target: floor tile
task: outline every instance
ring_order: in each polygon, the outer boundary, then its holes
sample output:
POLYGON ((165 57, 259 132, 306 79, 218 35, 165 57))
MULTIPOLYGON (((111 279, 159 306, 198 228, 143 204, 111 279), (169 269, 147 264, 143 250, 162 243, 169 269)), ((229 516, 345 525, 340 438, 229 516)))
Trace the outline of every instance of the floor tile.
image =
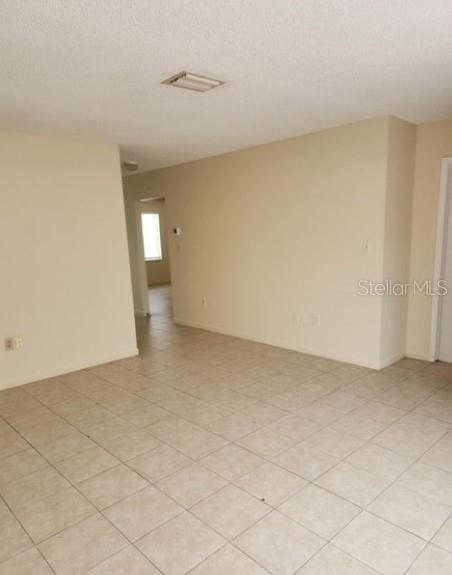
POLYGON ((452 425, 452 409, 451 405, 441 401, 436 400, 434 396, 423 403, 422 403, 417 407, 416 411, 425 415, 436 418, 441 421, 452 425))
POLYGON ((198 463, 188 466, 168 477, 161 480, 157 483, 158 487, 181 505, 188 508, 224 487, 227 483, 223 478, 198 463))
POLYGON ((1 535, 0 540, 0 562, 5 560, 23 551, 32 547, 32 543, 27 534, 12 514, 0 499, 0 531, 1 535))
POLYGON ((9 423, 13 426, 16 431, 21 432, 29 428, 39 424, 48 423, 60 419, 60 417, 53 411, 42 405, 37 404, 36 408, 30 409, 18 409, 13 413, 7 414, 5 417, 9 423))
POLYGON ((175 417, 163 420, 146 428, 150 433, 184 454, 194 459, 198 459, 210 453, 219 449, 227 444, 226 440, 219 436, 209 432, 191 423, 180 418, 175 417))
POLYGON ((166 286, 153 291, 151 319, 137 318, 139 356, 0 392, 0 574, 28 575, 30 560, 36 575, 50 571, 29 535, 42 546, 53 540, 63 573, 68 569, 93 575, 221 574, 354 575, 399 575, 450 572, 448 561, 452 545, 452 369, 442 364, 426 365, 409 360, 379 372, 193 328, 174 326, 170 317, 170 297, 158 298, 155 293, 168 294, 166 286), (86 536, 87 565, 83 555, 70 559, 86 536), (108 533, 120 534, 121 547, 110 546, 108 533), (98 510, 102 510, 99 532, 100 549, 95 548, 98 510), (246 542, 247 550, 237 548, 237 541, 246 542), (147 557, 129 541, 142 545, 147 557), (339 541, 345 538, 341 548, 327 540, 339 541), (68 481, 53 466, 65 471, 68 481), (2 503, 2 494, 12 507, 2 503))
POLYGON ((341 458, 345 457, 358 449, 363 444, 363 440, 357 438, 347 434, 338 432, 331 428, 326 428, 311 436, 301 443, 305 446, 325 453, 334 457, 341 458))
POLYGON ((90 408, 95 406, 94 402, 88 398, 77 393, 77 398, 67 399, 63 402, 53 405, 52 406, 52 411, 62 417, 65 417, 70 414, 90 408))
POLYGON ((405 454, 400 454, 373 443, 368 443, 347 457, 346 461, 353 466, 362 468, 373 474, 392 481, 396 479, 415 461, 416 457, 405 454))
POLYGON ((33 449, 29 449, 2 459, 0 467, 0 485, 8 483, 26 476, 49 465, 48 464, 45 459, 40 456, 38 452, 33 449))
POLYGON ((66 419, 74 426, 81 431, 89 434, 90 430, 103 422, 115 417, 113 413, 99 405, 97 405, 91 408, 76 412, 72 414, 66 415, 66 419))
POLYGON ((295 443, 295 440, 272 430, 268 428, 262 428, 238 440, 237 439, 237 444, 247 449, 264 458, 270 458, 287 449, 295 443))
POLYGON ((357 415, 354 413, 349 413, 332 424, 331 428, 338 432, 353 436, 365 441, 368 441, 384 430, 387 426, 387 424, 375 421, 375 420, 357 415))
POLYGON ((30 448, 30 445, 17 433, 10 427, 5 425, 2 429, 0 435, 0 459, 4 458, 8 456, 13 455, 19 452, 30 448))
POLYGON ((202 405, 194 407, 188 410, 185 416, 189 421, 193 422, 201 427, 208 429, 209 424, 213 423, 220 418, 230 414, 229 413, 228 410, 208 403, 203 403, 202 405))
POLYGON ((38 447, 38 451, 51 463, 55 463, 61 461, 85 450, 95 446, 95 443, 74 428, 72 431, 63 437, 47 443, 42 444, 38 447))
POLYGON ((303 489, 277 508, 280 512, 301 524, 322 537, 328 540, 332 538, 356 516, 360 513, 361 509, 344 499, 314 485, 309 485, 303 489))
POLYGON ((287 450, 273 458, 272 461, 282 467, 308 480, 314 480, 337 464, 339 460, 336 458, 300 443, 292 448, 287 450))
POLYGON ((256 403, 256 398, 248 397, 235 392, 231 392, 226 396, 222 396, 218 401, 218 405, 223 408, 228 410, 234 413, 239 413, 248 407, 256 403))
POLYGON ((36 425, 23 431, 22 433, 26 440, 30 442, 34 447, 38 447, 43 444, 50 442, 70 434, 73 432, 73 427, 61 419, 58 419, 53 421, 36 425))
POLYGON ((350 465, 344 462, 337 465, 315 481, 318 485, 346 499, 359 506, 365 507, 388 486, 389 481, 372 474, 365 470, 350 465))
POLYGON ((0 487, 0 493, 7 503, 14 509, 27 503, 53 495, 70 487, 70 483, 59 473, 51 467, 46 467, 14 482, 12 482, 0 487))
POLYGON ((239 548, 274 575, 289 575, 293 573, 322 547, 325 541, 294 521, 275 511, 274 511, 235 539, 235 543, 239 548))
POLYGON ((451 428, 449 425, 436 419, 413 412, 412 412, 405 415, 399 422, 400 425, 409 425, 415 428, 417 433, 421 433, 432 441, 439 441, 446 436, 447 431, 451 428))
POLYGON ((32 501, 21 507, 15 509, 16 515, 33 540, 37 543, 42 541, 64 529, 86 518, 95 513, 95 508, 81 495, 74 488, 70 488, 49 497, 32 501))
POLYGON ((406 415, 407 411, 393 407, 377 401, 371 401, 357 409, 354 413, 362 417, 368 418, 384 424, 390 425, 401 418, 406 415))
POLYGON ((332 423, 343 417, 344 413, 341 411, 329 405, 325 405, 318 400, 310 405, 300 408, 296 413, 301 416, 314 421, 324 426, 332 423))
POLYGON ((401 421, 397 421, 380 434, 373 438, 373 442, 399 453, 420 456, 426 452, 441 436, 444 433, 440 431, 432 434, 425 433, 419 429, 414 425, 404 423, 401 421))
POLYGON ((98 509, 102 509, 113 504, 126 497, 149 486, 149 483, 132 470, 124 465, 120 465, 99 474, 79 484, 79 489, 91 503, 93 503, 98 509))
POLYGON ((225 544, 225 540, 219 535, 202 523, 190 513, 186 512, 166 523, 139 541, 136 546, 166 575, 183 575, 207 558, 225 544))
POLYGON ((434 445, 424 454, 420 460, 420 462, 430 466, 437 467, 452 474, 452 449, 444 449, 441 441, 434 445))
POLYGON ((72 483, 79 483, 105 470, 118 465, 119 461, 113 456, 105 450, 98 446, 86 450, 63 461, 55 463, 56 468, 72 483))
POLYGON ((135 541, 142 537, 163 523, 183 512, 183 508, 176 504, 174 501, 158 490, 151 486, 126 498, 104 510, 104 514, 130 541, 135 541))
POLYGON ((452 553, 452 515, 443 525, 436 535, 433 539, 433 543, 447 550, 452 553))
POLYGON ((417 492, 427 498, 437 503, 452 506, 452 474, 437 468, 426 465, 422 463, 418 462, 410 468, 399 478, 399 482, 403 485, 417 492))
POLYGON ((306 481, 300 477, 271 463, 266 463, 245 475, 235 480, 235 484, 245 490, 258 499, 272 506, 277 506, 300 490, 306 485, 306 481))
POLYGON ((286 435, 296 440, 300 441, 314 434, 319 428, 319 424, 305 418, 294 415, 287 415, 284 417, 279 419, 269 427, 274 431, 281 434, 286 435))
POLYGON ((354 410, 367 403, 366 399, 357 396, 343 391, 342 390, 338 390, 330 394, 326 395, 320 400, 319 400, 322 404, 331 406, 331 407, 344 413, 348 413, 354 410))
POLYGON ((128 465, 142 475, 151 482, 157 481, 193 463, 192 460, 176 450, 166 445, 160 445, 160 446, 144 454, 134 458, 128 461, 128 465))
POLYGON ((364 512, 356 518, 333 540, 334 544, 376 570, 386 575, 402 575, 416 558, 425 545, 425 541, 367 512, 364 512))
POLYGON ((268 575, 268 572, 261 567, 250 558, 239 550, 231 545, 226 545, 199 565, 194 570, 190 571, 190 575, 268 575))
POLYGON ((452 554, 447 552, 432 545, 428 545, 426 548, 408 571, 406 575, 450 575, 452 572, 452 554))
POLYGON ((88 434, 91 439, 101 445, 108 441, 132 432, 138 430, 135 426, 122 418, 118 417, 113 417, 91 428, 88 434))
POLYGON ((329 544, 324 547, 297 572, 296 575, 380 575, 377 571, 357 560, 332 544, 329 544))
POLYGON ((169 416, 169 413, 165 409, 153 404, 149 404, 145 406, 138 409, 126 412, 122 414, 123 419, 124 419, 136 426, 140 428, 148 426, 169 416))
POLYGON ((36 548, 32 548, 15 556, 4 562, 0 563, 0 575, 51 575, 54 573, 36 548))
POLYGON ((131 546, 129 546, 111 556, 100 563, 85 573, 88 575, 160 575, 160 573, 138 550, 131 546))
POLYGON ((253 432, 260 428, 261 426, 247 419, 239 414, 232 414, 227 416, 221 417, 208 424, 208 429, 212 432, 221 436, 230 441, 235 441, 253 432))
POLYGON ((258 402, 251 405, 240 412, 240 415, 260 425, 269 425, 287 415, 287 412, 269 404, 261 402, 258 402))
POLYGON ((452 507, 445 506, 434 502, 396 483, 390 487, 378 497, 367 509, 374 514, 425 539, 430 540, 436 532, 452 512, 452 507))
POLYGON ((99 515, 95 515, 69 528, 40 544, 38 548, 58 575, 79 575, 127 545, 127 541, 106 519, 99 515))
POLYGON ((136 430, 117 437, 103 440, 102 445, 107 451, 122 461, 125 462, 144 454, 160 446, 161 442, 155 438, 148 432, 144 430, 136 430))
POLYGON ((191 512, 201 520, 227 539, 231 539, 252 525, 271 510, 267 505, 244 491, 232 485, 229 485, 191 508, 191 512))
POLYGON ((224 478, 228 480, 232 480, 241 476, 264 463, 264 460, 251 452, 236 445, 230 444, 200 460, 201 464, 224 478))

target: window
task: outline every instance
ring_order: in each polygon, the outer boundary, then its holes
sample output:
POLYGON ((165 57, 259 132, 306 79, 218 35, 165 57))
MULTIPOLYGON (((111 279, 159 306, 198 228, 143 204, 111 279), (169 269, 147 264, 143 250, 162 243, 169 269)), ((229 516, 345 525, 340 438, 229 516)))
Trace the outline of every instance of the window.
POLYGON ((159 215, 154 213, 141 213, 144 249, 144 253, 146 261, 161 260, 162 258, 161 240, 160 229, 159 215))

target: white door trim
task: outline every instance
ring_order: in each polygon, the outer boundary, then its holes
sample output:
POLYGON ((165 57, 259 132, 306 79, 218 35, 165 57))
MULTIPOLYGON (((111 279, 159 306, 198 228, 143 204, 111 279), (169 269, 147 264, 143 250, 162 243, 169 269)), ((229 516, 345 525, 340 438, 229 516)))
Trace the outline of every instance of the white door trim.
POLYGON ((149 310, 148 289, 147 282, 146 261, 145 263, 144 247, 141 217, 143 204, 139 201, 135 201, 135 220, 137 239, 137 267, 139 276, 140 296, 141 301, 140 304, 141 308, 139 311, 145 316, 150 315, 149 310))
MULTIPOLYGON (((448 196, 448 184, 449 170, 452 170, 452 157, 448 157, 441 160, 440 184, 437 223, 437 231, 435 257, 433 281, 433 286, 436 286, 438 281, 443 277, 444 270, 446 227, 446 220, 448 212, 448 206, 450 199, 448 196)), ((437 295, 432 295, 432 310, 429 361, 436 361, 439 357, 440 330, 441 298, 437 295)))

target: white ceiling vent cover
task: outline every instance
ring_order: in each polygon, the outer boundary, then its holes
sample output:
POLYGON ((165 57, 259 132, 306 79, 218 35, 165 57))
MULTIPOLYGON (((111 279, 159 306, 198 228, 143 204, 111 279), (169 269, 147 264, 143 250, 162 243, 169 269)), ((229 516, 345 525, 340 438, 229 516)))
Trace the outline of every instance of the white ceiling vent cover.
POLYGON ((183 71, 163 81, 162 84, 165 84, 177 87, 200 92, 205 92, 224 84, 224 82, 211 78, 199 75, 184 71, 183 71))

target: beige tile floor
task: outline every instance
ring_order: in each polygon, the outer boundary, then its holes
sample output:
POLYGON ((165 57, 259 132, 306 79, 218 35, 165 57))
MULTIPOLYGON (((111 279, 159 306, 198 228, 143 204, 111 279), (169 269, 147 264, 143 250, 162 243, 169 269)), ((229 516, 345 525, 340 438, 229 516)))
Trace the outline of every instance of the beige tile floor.
POLYGON ((141 356, 0 392, 0 575, 88 574, 93 575, 261 575, 271 573, 277 575, 450 575, 452 571, 452 366, 405 360, 377 374, 371 370, 171 324, 169 290, 162 287, 151 292, 152 318, 138 321, 141 356))

